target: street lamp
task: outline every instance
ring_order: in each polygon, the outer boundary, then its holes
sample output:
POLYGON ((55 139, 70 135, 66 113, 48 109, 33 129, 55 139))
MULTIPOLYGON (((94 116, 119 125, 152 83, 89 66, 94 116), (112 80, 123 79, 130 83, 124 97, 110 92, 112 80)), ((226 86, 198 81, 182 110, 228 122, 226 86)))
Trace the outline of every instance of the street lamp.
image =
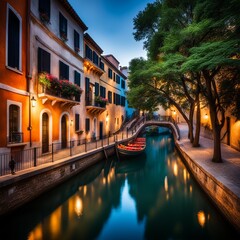
POLYGON ((36 100, 33 95, 31 99, 32 107, 36 107, 36 100))

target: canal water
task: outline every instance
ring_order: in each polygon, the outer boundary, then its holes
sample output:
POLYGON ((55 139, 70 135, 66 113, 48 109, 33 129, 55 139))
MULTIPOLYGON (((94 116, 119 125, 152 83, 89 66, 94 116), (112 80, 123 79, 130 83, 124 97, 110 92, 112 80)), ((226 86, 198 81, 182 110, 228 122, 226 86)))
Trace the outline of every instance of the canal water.
POLYGON ((193 179, 174 149, 174 144, 172 135, 164 133, 157 136, 147 136, 147 141, 146 153, 138 157, 118 160, 116 156, 100 163, 79 174, 8 216, 0 219, 0 229, 1 239, 12 239, 19 240, 23 239, 36 240, 44 239, 48 240, 53 239, 59 240, 86 239, 118 240, 139 239, 240 239, 235 230, 223 217, 209 200, 193 179))

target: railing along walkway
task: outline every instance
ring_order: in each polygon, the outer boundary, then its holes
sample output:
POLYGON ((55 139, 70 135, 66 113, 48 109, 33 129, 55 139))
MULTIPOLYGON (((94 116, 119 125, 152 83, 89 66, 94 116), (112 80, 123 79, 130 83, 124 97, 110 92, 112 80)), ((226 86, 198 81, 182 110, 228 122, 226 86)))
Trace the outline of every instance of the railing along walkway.
POLYGON ((128 128, 128 124, 120 133, 114 135, 105 137, 101 139, 87 139, 75 140, 67 142, 63 148, 63 143, 52 143, 49 147, 47 152, 43 153, 42 147, 37 147, 0 155, 0 176, 6 175, 48 163, 58 161, 68 157, 76 157, 91 151, 99 149, 104 149, 105 147, 114 145, 120 141, 128 140, 140 133, 140 132, 145 126, 157 124, 157 125, 170 126, 173 130, 179 139, 179 134, 177 126, 171 117, 164 117, 164 116, 159 119, 146 119, 146 117, 142 117, 133 125, 131 125, 131 129, 128 128), (11 167, 11 163, 13 164, 12 170, 11 167))

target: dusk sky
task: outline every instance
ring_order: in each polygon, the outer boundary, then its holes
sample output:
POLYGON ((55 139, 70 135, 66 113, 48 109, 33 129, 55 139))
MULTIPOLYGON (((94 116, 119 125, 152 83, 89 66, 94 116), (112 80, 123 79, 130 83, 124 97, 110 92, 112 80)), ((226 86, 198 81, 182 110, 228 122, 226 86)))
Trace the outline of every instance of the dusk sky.
POLYGON ((156 0, 86 0, 69 0, 70 3, 75 10, 88 28, 87 32, 103 50, 103 55, 112 54, 117 58, 120 63, 120 66, 128 66, 131 59, 138 57, 142 57, 146 58, 146 53, 143 49, 143 42, 135 42, 133 35, 133 18, 142 10, 146 7, 147 3, 151 3, 156 0))

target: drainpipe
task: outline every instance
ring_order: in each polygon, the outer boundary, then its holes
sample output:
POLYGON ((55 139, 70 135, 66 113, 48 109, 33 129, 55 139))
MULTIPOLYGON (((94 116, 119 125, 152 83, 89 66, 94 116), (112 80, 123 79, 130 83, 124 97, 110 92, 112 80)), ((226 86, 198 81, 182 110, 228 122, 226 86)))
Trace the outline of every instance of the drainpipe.
POLYGON ((31 0, 27 0, 26 18, 26 73, 27 85, 27 89, 29 100, 28 98, 29 110, 29 122, 28 127, 29 135, 30 147, 32 147, 32 134, 31 117, 31 101, 30 86, 32 77, 30 71, 30 11, 31 7, 30 6, 31 0))

